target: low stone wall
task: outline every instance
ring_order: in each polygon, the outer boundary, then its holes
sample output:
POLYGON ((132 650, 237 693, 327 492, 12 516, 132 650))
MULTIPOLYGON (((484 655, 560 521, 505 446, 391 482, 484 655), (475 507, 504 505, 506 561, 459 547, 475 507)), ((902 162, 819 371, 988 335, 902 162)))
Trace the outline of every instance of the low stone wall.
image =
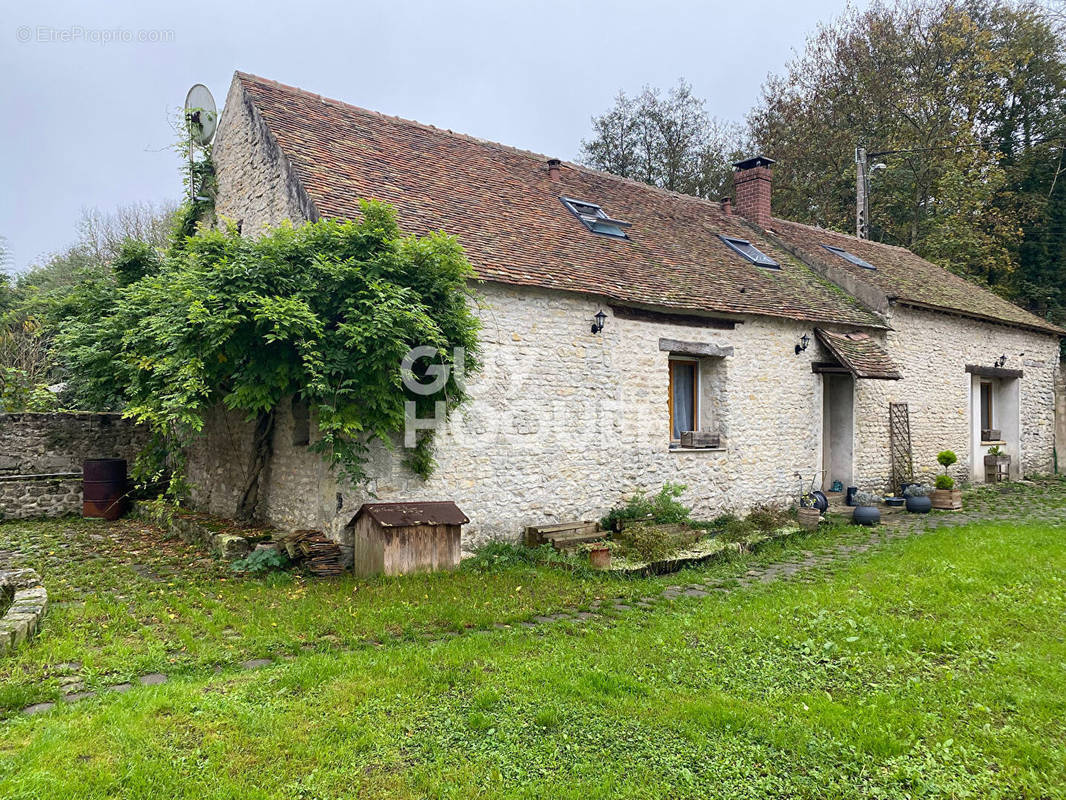
POLYGON ((55 517, 80 513, 82 501, 82 482, 80 473, 64 473, 55 475, 0 475, 0 519, 20 519, 40 517, 55 517))
POLYGON ((257 542, 271 539, 269 529, 253 527, 239 528, 229 520, 186 512, 175 507, 148 502, 138 502, 133 505, 132 513, 167 530, 170 534, 192 545, 204 548, 226 561, 242 558, 250 553, 257 542))
POLYGON ((82 501, 81 471, 83 460, 90 458, 123 458, 132 463, 149 438, 147 430, 116 413, 27 413, 0 413, 0 519, 20 519, 36 517, 53 517, 80 512, 82 501))
POLYGON ((0 655, 7 653, 20 645, 37 632, 47 608, 47 591, 43 586, 37 573, 31 569, 0 571, 0 592, 12 595, 12 603, 0 619, 0 655))

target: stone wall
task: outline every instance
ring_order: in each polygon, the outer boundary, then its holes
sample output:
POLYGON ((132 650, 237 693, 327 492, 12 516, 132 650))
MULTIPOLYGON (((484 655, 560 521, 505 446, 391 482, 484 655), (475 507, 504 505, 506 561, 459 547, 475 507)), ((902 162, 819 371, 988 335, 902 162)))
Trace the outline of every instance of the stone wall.
POLYGON ((82 484, 80 475, 34 476, 9 475, 0 477, 0 519, 20 519, 40 517, 57 517, 81 512, 82 500, 82 484))
MULTIPOLYGON (((262 512, 264 520, 282 529, 318 528, 344 543, 353 514, 365 501, 453 500, 469 515, 463 546, 470 548, 490 538, 518 539, 524 526, 598 517, 635 490, 657 491, 667 480, 687 485, 683 499, 703 518, 764 503, 793 504, 799 488, 796 471, 810 477, 822 464, 822 376, 811 372, 811 362, 830 359, 817 342, 797 357, 793 347, 810 326, 793 321, 748 317, 731 331, 609 317, 599 335, 589 333, 588 322, 604 306, 595 297, 490 284, 482 286, 483 368, 470 382, 471 402, 437 435, 437 471, 425 482, 401 466, 402 452, 372 447, 368 471, 373 479, 367 489, 353 489, 304 444, 294 444, 293 416, 287 402, 279 411, 271 462, 261 484, 262 512), (735 348, 731 357, 702 359, 701 425, 724 436, 720 450, 670 451, 668 440, 668 353, 658 350, 659 337, 735 348)), ((874 491, 889 488, 888 402, 909 402, 916 472, 933 473, 938 451, 953 448, 961 457, 955 475, 966 480, 969 457, 969 363, 984 364, 1005 353, 1010 366, 1022 366, 1022 467, 1025 472, 1050 472, 1053 442, 1053 382, 1057 365, 1055 338, 926 312, 895 309, 892 331, 879 335, 905 374, 902 381, 856 380, 854 462, 857 485, 874 491)), ((189 470, 200 506, 215 513, 232 514, 248 458, 249 428, 237 418, 220 412, 212 417, 209 436, 191 452, 189 470)))
POLYGON ((233 80, 214 142, 212 155, 218 182, 218 192, 215 210, 219 217, 241 224, 242 233, 254 235, 267 227, 273 227, 285 220, 300 222, 317 218, 317 213, 294 175, 285 157, 253 105, 247 99, 239 81, 233 80))
POLYGON ((124 458, 132 463, 147 441, 148 431, 117 414, 107 413, 0 413, 0 518, 20 518, 61 515, 81 512, 81 463, 88 458, 124 458))
MULTIPOLYGON (((748 509, 757 503, 792 503, 798 491, 797 470, 810 475, 821 458, 821 377, 812 373, 810 362, 828 357, 815 346, 799 357, 793 347, 809 326, 793 321, 749 317, 730 331, 608 317, 604 331, 590 334, 589 321, 603 306, 595 297, 490 284, 483 287, 483 370, 470 381, 472 401, 438 436, 436 473, 425 483, 401 466, 401 455, 377 446, 371 452, 369 491, 354 490, 324 467, 319 455, 293 442, 291 409, 282 407, 274 437, 274 454, 262 490, 264 519, 281 528, 321 528, 340 540, 356 509, 373 495, 382 500, 453 500, 472 518, 465 530, 467 546, 492 538, 517 539, 526 525, 596 518, 636 489, 656 491, 668 480, 686 484, 685 498, 702 517, 748 509), (734 347, 733 356, 702 360, 703 427, 715 428, 723 435, 723 449, 675 452, 669 449, 668 353, 659 350, 659 338, 734 347)), ((197 485, 200 503, 215 501, 232 447, 218 437, 205 440, 190 456, 190 476, 197 485)), ((234 430, 237 420, 212 421, 214 428, 234 430)))
POLYGON ((900 381, 856 380, 856 480, 863 489, 887 490, 890 473, 889 432, 889 402, 908 402, 915 477, 929 481, 940 468, 935 459, 939 452, 950 448, 960 459, 951 471, 958 480, 969 481, 973 470, 974 449, 971 443, 971 376, 965 369, 968 364, 992 367, 998 356, 1007 355, 1006 367, 1024 371, 1019 383, 1021 411, 1021 434, 1017 452, 1012 452, 1020 467, 1020 474, 1049 473, 1053 468, 1054 426, 1054 383, 1058 368, 1058 342, 1056 337, 939 313, 895 306, 890 319, 893 330, 886 335, 887 349, 904 376, 900 381))

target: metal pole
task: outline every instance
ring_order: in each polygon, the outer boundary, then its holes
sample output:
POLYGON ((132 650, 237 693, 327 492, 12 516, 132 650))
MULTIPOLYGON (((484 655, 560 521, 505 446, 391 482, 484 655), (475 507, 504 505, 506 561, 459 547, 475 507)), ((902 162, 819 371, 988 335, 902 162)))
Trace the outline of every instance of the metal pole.
POLYGON ((860 145, 855 150, 856 173, 856 237, 862 239, 867 239, 869 231, 868 227, 869 209, 869 191, 867 153, 865 147, 860 145))

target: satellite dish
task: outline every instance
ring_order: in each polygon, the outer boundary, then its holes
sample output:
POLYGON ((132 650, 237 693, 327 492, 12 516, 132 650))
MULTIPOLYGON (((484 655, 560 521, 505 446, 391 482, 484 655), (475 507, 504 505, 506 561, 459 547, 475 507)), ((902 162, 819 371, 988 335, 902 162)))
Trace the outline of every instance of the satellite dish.
POLYGON ((185 103, 185 113, 188 130, 193 141, 202 146, 210 144, 217 127, 217 109, 212 95, 208 88, 202 84, 195 84, 188 92, 185 103))

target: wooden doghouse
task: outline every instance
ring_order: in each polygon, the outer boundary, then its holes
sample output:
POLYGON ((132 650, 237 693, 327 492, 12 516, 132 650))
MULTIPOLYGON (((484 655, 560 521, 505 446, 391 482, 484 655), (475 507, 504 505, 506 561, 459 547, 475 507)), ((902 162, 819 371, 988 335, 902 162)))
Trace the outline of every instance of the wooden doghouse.
POLYGON ((459 564, 461 552, 461 526, 469 522, 467 516, 452 502, 413 502, 409 503, 365 503, 358 511, 351 524, 353 535, 353 571, 356 575, 367 576, 378 574, 395 575, 421 571, 452 569, 459 564))

